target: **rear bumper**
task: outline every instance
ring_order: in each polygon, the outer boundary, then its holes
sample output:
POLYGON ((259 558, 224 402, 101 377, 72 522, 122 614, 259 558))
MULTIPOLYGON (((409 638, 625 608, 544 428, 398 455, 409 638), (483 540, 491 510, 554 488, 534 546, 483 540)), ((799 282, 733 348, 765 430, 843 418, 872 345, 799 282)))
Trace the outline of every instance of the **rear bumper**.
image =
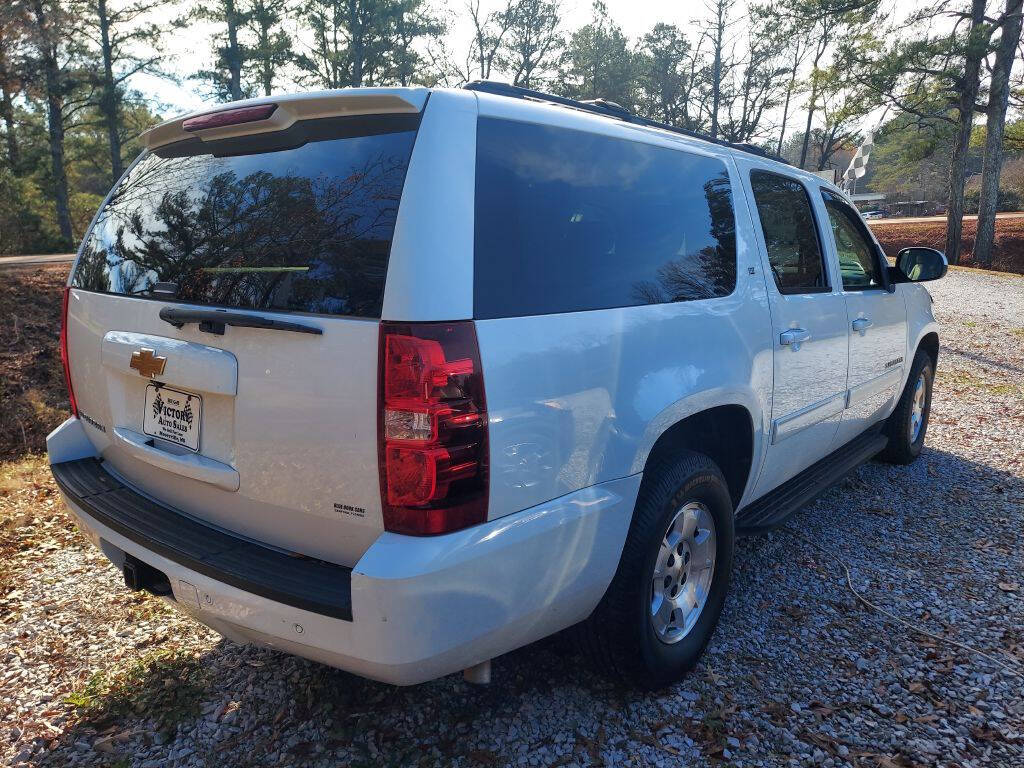
MULTIPOLYGON (((526 644, 583 620, 596 606, 616 570, 641 478, 636 475, 584 489, 538 506, 463 531, 436 537, 414 537, 383 533, 352 568, 320 563, 309 584, 291 572, 275 583, 247 583, 239 576, 240 562, 277 551, 235 538, 232 546, 256 547, 263 552, 230 558, 229 567, 209 553, 197 561, 186 554, 193 545, 161 546, 150 528, 132 526, 114 512, 98 510, 96 497, 85 494, 65 477, 60 483, 67 504, 85 534, 120 568, 126 552, 166 574, 177 607, 231 639, 270 646, 378 680, 400 685, 418 683, 463 669, 526 644), (322 610, 322 605, 346 606, 349 612, 322 610), (295 599, 302 587, 306 602, 295 599)), ((90 457, 75 455, 81 423, 70 419, 50 436, 51 460, 59 477, 62 463, 90 457)), ((188 532, 188 538, 229 536, 186 517, 188 523, 206 530, 188 532)), ((122 498, 110 489, 101 493, 111 505, 122 498)))

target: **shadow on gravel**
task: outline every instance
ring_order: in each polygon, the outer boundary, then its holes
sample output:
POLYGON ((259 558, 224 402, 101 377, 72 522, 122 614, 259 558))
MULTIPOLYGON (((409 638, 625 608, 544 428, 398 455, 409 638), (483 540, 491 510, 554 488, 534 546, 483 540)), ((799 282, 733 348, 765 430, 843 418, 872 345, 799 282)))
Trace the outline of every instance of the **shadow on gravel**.
MULTIPOLYGON (((595 699, 595 707, 627 707, 645 696, 597 677, 562 634, 545 639, 494 660, 494 684, 471 687, 456 675, 412 687, 394 687, 268 649, 242 646, 223 639, 200 656, 159 652, 143 657, 113 679, 97 674, 64 702, 73 708, 72 720, 37 766, 66 766, 72 762, 121 768, 154 760, 160 765, 187 757, 179 752, 184 744, 194 750, 186 763, 204 766, 247 765, 304 765, 308 759, 337 755, 347 767, 448 763, 458 757, 467 765, 499 765, 508 755, 465 746, 487 735, 488 723, 518 719, 524 698, 547 698, 559 690, 574 689, 577 700, 595 699)), ((594 736, 583 721, 564 725, 586 742, 594 736)))
MULTIPOLYGON (((71 753, 101 766, 130 756, 128 742, 145 745, 147 760, 182 760, 182 746, 193 748, 193 765, 301 765, 330 756, 347 766, 442 764, 497 766, 513 757, 507 748, 481 747, 496 722, 529 744, 572 743, 579 762, 599 762, 606 729, 646 743, 659 725, 649 713, 693 690, 740 691, 790 717, 787 700, 793 657, 781 654, 778 661, 737 655, 733 648, 769 643, 808 651, 808 638, 799 633, 803 624, 783 617, 792 587, 768 573, 789 563, 806 580, 821 580, 795 564, 807 545, 787 531, 739 541, 733 590, 706 663, 674 689, 652 694, 630 690, 596 674, 562 634, 495 659, 491 686, 472 687, 455 676, 409 688, 388 686, 276 652, 220 642, 201 656, 158 656, 144 659, 115 680, 95 679, 79 694, 80 721, 59 736, 60 746, 40 765, 66 765, 71 753), (538 734, 531 731, 536 707, 567 712, 556 733, 538 734), (771 695, 749 688, 755 672, 773 685, 771 695), (95 741, 111 746, 111 755, 96 751, 95 741), (176 751, 158 745, 177 736, 176 751), (721 654, 736 656, 728 667, 721 665, 721 654), (609 713, 623 713, 624 721, 607 720, 609 713), (747 637, 756 631, 765 634, 754 642, 747 637)), ((968 514, 976 525, 967 543, 991 539, 992 568, 1020 549, 1024 478, 944 451, 928 450, 910 468, 868 463, 792 518, 787 525, 809 533, 822 548, 846 559, 854 552, 873 568, 904 572, 909 564, 924 571, 944 568, 948 537, 964 534, 962 521, 968 514), (920 542, 912 552, 900 542, 920 542)), ((838 663, 837 648, 818 648, 819 677, 834 684, 860 672, 838 663)), ((707 751, 725 737, 711 728, 722 715, 708 707, 703 723, 689 733, 707 751)), ((833 577, 829 589, 844 591, 833 577)), ((815 612, 814 601, 801 610, 815 612)), ((887 704, 898 712, 899 700, 887 704)))
POLYGON ((124 743, 132 739, 140 729, 140 720, 149 720, 145 729, 150 741, 165 741, 173 738, 180 724, 193 720, 199 715, 201 704, 207 696, 208 676, 204 660, 193 655, 171 651, 159 651, 144 655, 111 677, 98 671, 80 688, 65 698, 64 703, 70 705, 74 724, 63 732, 57 740, 58 744, 39 765, 66 766, 68 751, 91 753, 100 760, 105 756, 113 760, 124 743))
POLYGON ((989 356, 974 352, 965 351, 957 349, 943 348, 942 354, 966 359, 981 365, 1016 373, 1024 373, 1024 368, 1001 361, 996 360, 989 356))

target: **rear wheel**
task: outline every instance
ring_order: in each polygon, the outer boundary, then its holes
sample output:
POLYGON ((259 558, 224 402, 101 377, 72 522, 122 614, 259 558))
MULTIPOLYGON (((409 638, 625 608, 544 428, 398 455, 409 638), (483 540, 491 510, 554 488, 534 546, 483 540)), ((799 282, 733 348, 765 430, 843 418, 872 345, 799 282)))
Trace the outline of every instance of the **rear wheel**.
POLYGON ((929 419, 934 375, 934 364, 930 355, 920 349, 915 356, 906 386, 895 409, 886 423, 884 430, 889 439, 886 448, 879 454, 879 458, 886 462, 903 465, 909 464, 917 459, 923 448, 929 419))
POLYGON ((728 589, 734 541, 732 502, 724 479, 718 467, 705 455, 690 452, 646 469, 627 540, 613 582, 593 615, 580 627, 584 647, 600 668, 643 688, 659 688, 679 679, 694 667, 716 627, 728 589))

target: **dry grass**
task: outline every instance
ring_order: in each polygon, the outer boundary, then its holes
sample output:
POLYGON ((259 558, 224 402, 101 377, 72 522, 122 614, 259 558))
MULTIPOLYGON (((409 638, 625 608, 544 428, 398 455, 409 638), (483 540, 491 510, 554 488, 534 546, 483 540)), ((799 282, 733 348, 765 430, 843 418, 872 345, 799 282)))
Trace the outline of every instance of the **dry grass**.
POLYGON ((45 450, 45 436, 69 414, 59 349, 61 294, 67 275, 66 265, 33 269, 6 270, 0 274, 0 461, 45 450))
MULTIPOLYGON (((44 455, 31 454, 18 459, 0 463, 0 598, 7 596, 14 587, 14 574, 18 566, 19 554, 31 551, 47 551, 66 546, 81 546, 81 541, 71 520, 65 512, 44 455)), ((0 616, 5 612, 0 603, 0 616)))

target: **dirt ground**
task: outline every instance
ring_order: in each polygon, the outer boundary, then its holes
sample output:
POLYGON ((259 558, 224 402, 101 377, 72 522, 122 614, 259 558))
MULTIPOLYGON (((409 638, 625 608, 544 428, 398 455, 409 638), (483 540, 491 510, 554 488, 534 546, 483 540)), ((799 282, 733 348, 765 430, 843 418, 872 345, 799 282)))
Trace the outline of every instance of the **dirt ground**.
MULTIPOLYGON (((882 219, 868 221, 869 225, 888 256, 893 259, 900 249, 911 246, 926 246, 945 251, 946 227, 945 219, 907 221, 882 219)), ((1005 217, 997 219, 992 270, 1024 274, 1024 217, 1005 217)), ((976 266, 973 249, 977 228, 976 218, 965 218, 963 222, 962 249, 960 264, 967 266, 976 266)))
POLYGON ((70 415, 58 345, 61 319, 61 293, 68 275, 68 266, 61 265, 53 267, 14 269, 0 273, 0 461, 45 450, 45 435, 70 415))

